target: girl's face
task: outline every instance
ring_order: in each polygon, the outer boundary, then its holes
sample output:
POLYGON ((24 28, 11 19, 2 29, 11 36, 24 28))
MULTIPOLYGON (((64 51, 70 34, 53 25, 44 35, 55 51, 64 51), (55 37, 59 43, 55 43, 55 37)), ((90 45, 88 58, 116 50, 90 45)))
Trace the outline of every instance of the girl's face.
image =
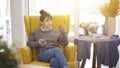
POLYGON ((49 29, 52 25, 52 19, 48 17, 46 17, 43 21, 42 23, 44 27, 44 28, 49 29))

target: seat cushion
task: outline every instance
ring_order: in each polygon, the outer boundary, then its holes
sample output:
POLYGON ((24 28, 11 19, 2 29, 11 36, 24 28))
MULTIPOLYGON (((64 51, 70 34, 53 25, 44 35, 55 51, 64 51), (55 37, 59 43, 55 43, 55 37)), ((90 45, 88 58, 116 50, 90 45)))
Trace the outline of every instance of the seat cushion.
POLYGON ((41 66, 44 66, 49 67, 50 65, 50 63, 46 62, 34 61, 31 63, 30 64, 41 66))
MULTIPOLYGON (((50 67, 50 63, 46 62, 34 61, 31 63, 29 64, 35 65, 47 67, 50 67)), ((68 62, 68 64, 69 68, 76 68, 76 62, 68 62)))

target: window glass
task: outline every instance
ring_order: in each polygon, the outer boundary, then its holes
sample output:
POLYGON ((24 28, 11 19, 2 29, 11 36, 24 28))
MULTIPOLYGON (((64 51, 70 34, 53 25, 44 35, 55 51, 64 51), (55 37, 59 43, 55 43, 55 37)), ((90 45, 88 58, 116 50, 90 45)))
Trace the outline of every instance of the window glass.
MULTIPOLYGON (((100 6, 104 4, 109 2, 109 0, 80 0, 79 3, 80 4, 79 7, 79 24, 84 23, 93 23, 94 22, 99 24, 100 26, 104 24, 105 18, 100 12, 100 6)), ((80 32, 82 33, 81 30, 80 32)), ((101 31, 100 30, 100 32, 101 32, 101 31)))
POLYGON ((11 20, 10 16, 11 18, 10 13, 10 0, 0 0, 0 35, 2 35, 3 36, 3 40, 7 41, 10 45, 12 41, 11 38, 11 20))

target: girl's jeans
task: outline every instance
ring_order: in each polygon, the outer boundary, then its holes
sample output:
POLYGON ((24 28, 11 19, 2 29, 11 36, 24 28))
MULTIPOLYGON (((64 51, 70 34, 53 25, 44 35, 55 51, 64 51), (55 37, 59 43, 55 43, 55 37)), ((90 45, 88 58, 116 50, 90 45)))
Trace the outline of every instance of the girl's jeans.
POLYGON ((64 55, 60 49, 61 48, 56 47, 54 48, 43 50, 39 53, 38 58, 40 61, 47 62, 49 61, 50 63, 50 67, 55 68, 68 68, 68 65, 65 57, 64 56, 64 55))

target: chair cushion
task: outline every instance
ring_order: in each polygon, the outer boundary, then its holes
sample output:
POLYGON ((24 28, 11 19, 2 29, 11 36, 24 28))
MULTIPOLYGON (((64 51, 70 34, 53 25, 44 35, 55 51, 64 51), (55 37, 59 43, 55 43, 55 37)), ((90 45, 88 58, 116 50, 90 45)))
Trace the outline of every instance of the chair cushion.
MULTIPOLYGON (((50 67, 50 63, 46 62, 34 61, 31 63, 29 64, 40 66, 50 67)), ((76 68, 76 62, 68 62, 68 64, 69 68, 76 68)))
POLYGON ((70 46, 66 46, 64 51, 65 55, 66 58, 68 62, 70 62, 74 61, 76 56, 77 46, 73 45, 68 45, 70 46))
POLYGON ((32 60, 32 56, 31 52, 32 52, 30 48, 28 47, 24 47, 20 48, 20 49, 23 60, 25 64, 29 64, 32 60), (27 55, 26 56, 26 54, 27 54, 27 55))
POLYGON ((31 63, 30 64, 36 65, 49 67, 50 65, 50 63, 46 62, 34 61, 31 63))
POLYGON ((38 60, 38 54, 36 48, 32 48, 32 56, 33 60, 38 60))

